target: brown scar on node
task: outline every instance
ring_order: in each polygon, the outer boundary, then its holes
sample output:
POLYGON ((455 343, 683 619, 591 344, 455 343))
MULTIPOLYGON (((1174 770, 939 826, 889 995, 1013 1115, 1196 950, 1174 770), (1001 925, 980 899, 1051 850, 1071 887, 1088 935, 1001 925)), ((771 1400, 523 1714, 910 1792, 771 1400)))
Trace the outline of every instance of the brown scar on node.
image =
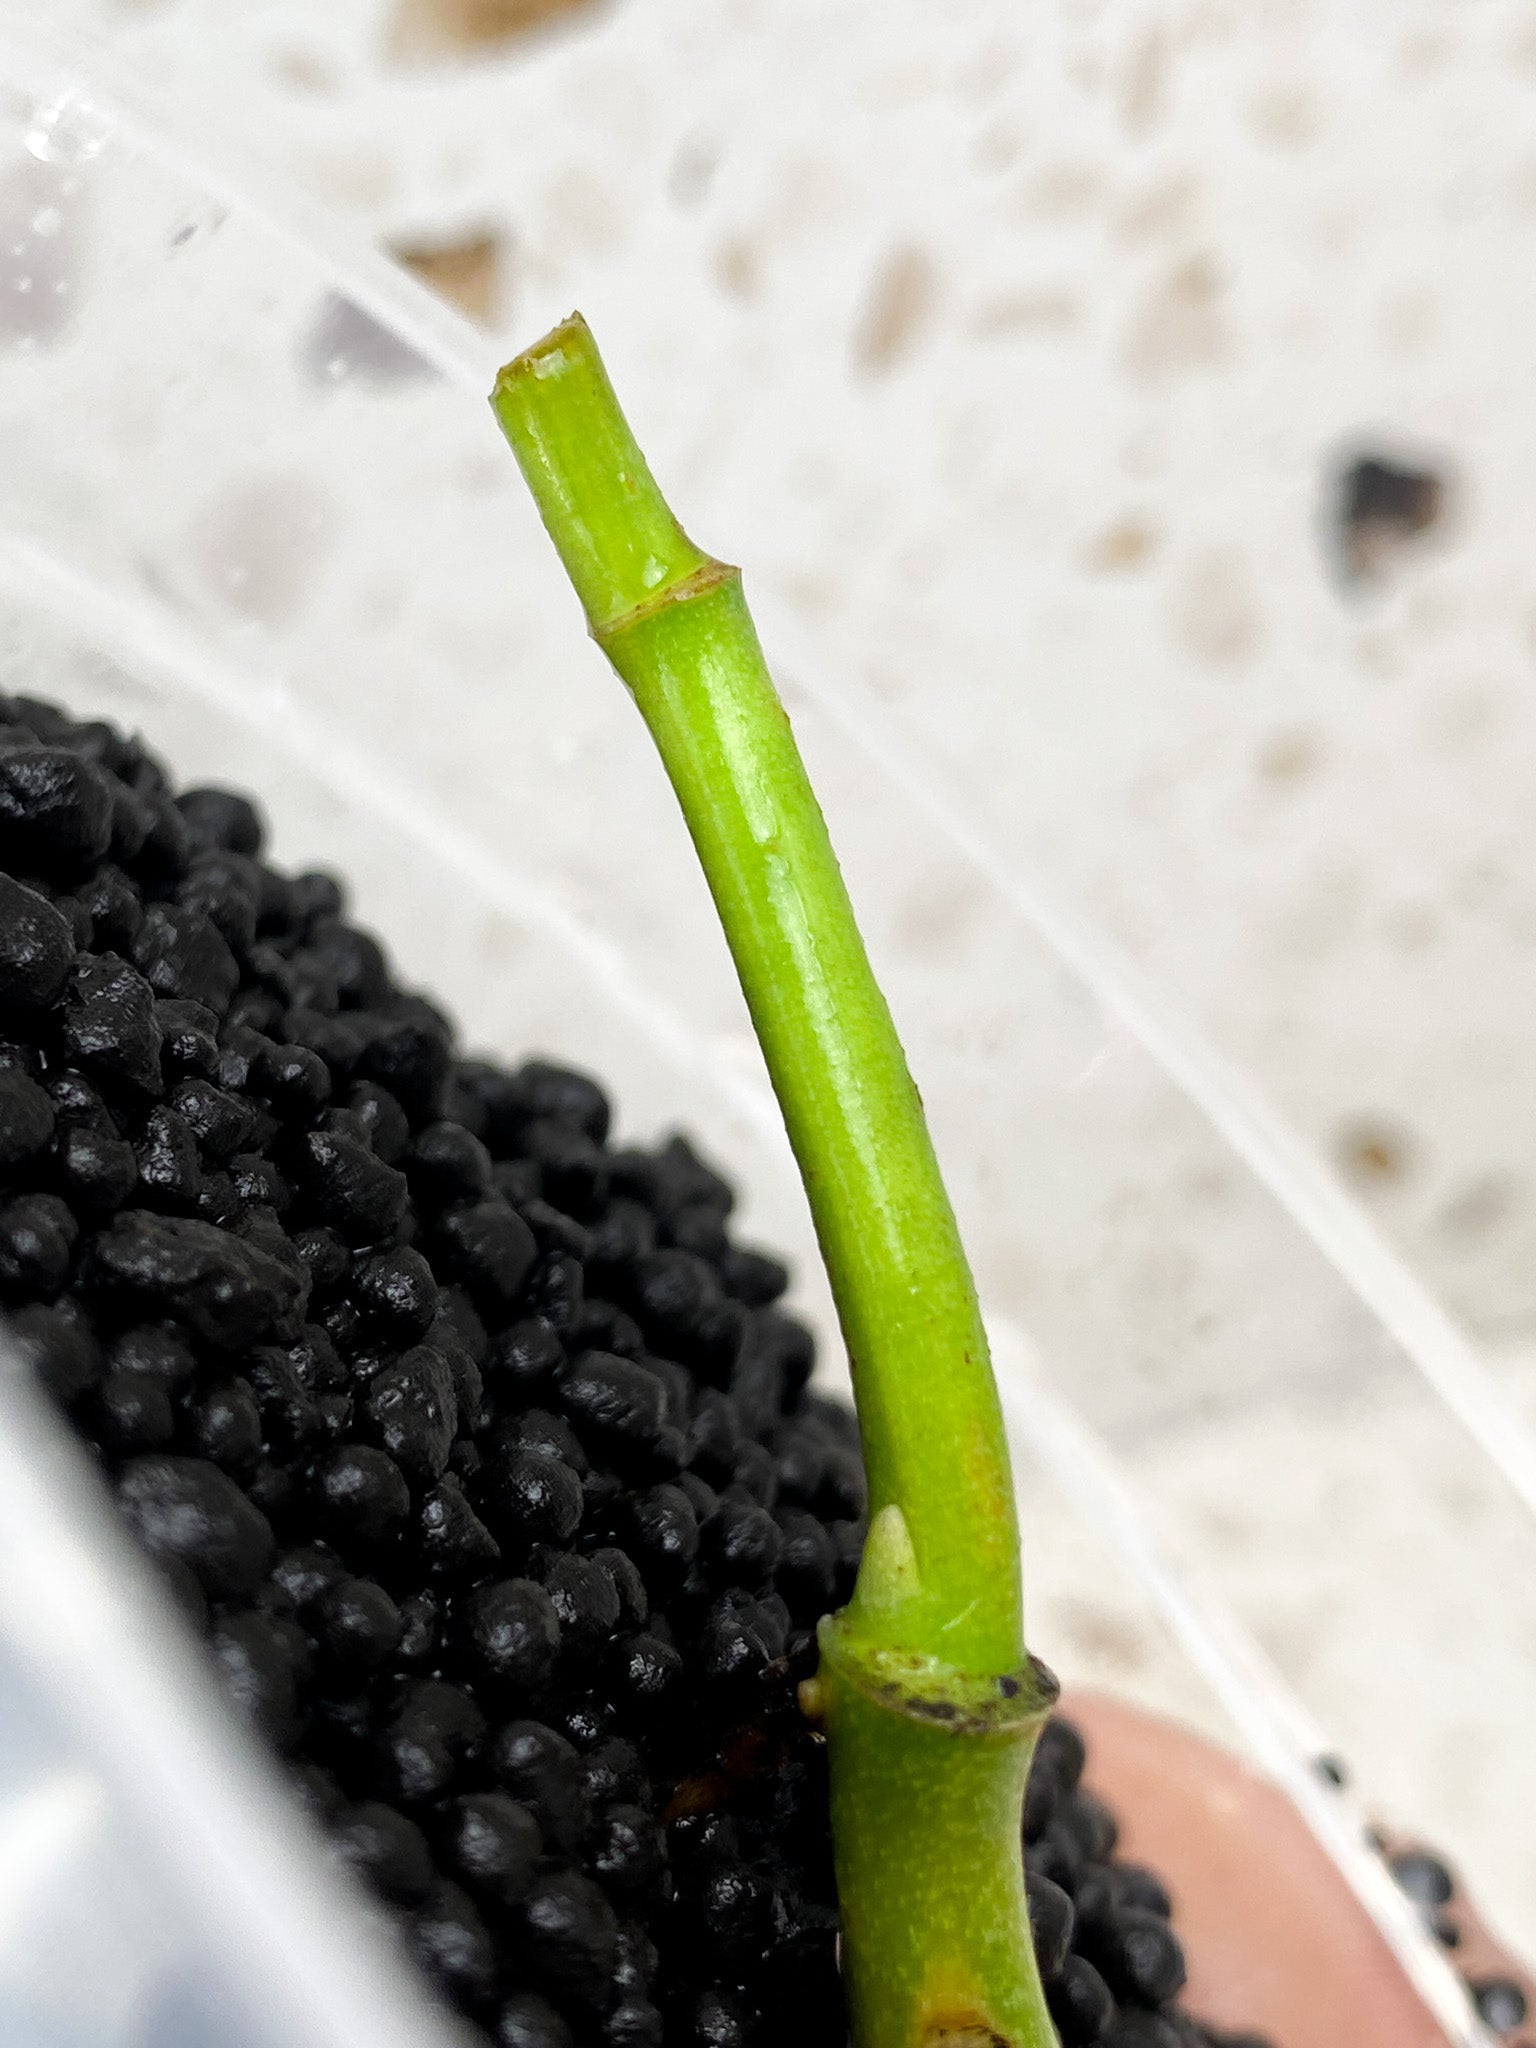
POLYGON ((930 2010, 923 2015, 920 2036, 922 2048, 1011 2048, 1006 2039, 997 2033, 973 2007, 955 2005, 930 2010))

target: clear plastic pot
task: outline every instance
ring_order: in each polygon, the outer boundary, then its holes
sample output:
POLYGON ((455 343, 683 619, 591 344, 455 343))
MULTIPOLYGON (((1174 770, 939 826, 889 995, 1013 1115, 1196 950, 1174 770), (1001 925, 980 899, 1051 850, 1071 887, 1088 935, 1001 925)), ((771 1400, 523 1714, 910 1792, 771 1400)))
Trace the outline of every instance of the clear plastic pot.
MULTIPOLYGON (((684 1126, 739 1180, 747 1232, 792 1253, 831 1375, 837 1354, 800 1193, 706 895, 649 744, 580 625, 482 399, 494 367, 473 331, 205 136, 110 78, 92 53, 9 32, 0 51, 0 681, 141 728, 182 779, 223 779, 262 793, 279 859, 345 873, 357 913, 459 1016, 467 1043, 510 1057, 540 1049, 604 1075, 627 1133, 684 1126)), ((1109 1683, 1242 1746, 1283 1782, 1458 2039, 1481 2038, 1453 1978, 1364 1844, 1359 1814, 1379 1810, 1450 1849, 1508 1935, 1536 1950, 1536 1856, 1513 1821, 1536 1789, 1536 1459, 1451 1326, 1241 1088, 1131 988, 1112 958, 973 834, 965 806, 766 606, 759 615, 925 1095, 991 1319, 1020 1457, 1036 1647, 1070 1681, 1109 1683), (1355 1793, 1335 1793, 1311 1767, 1322 1749, 1349 1760, 1355 1793)), ((0 1880, 14 1866, 18 1912, 0 1916, 0 2037, 19 2048, 434 2040, 433 2023, 219 1718, 69 1456, 12 1373, 0 1378, 0 1710, 0 1880), (3 1860, 12 1841, 45 1840, 49 1856, 3 1860)))

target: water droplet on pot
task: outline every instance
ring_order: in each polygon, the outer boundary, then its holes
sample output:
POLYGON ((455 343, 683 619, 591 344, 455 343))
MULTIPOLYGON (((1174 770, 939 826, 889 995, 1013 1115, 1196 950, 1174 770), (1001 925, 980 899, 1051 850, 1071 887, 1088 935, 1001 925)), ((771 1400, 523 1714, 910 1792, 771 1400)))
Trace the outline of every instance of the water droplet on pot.
POLYGON ((0 177, 0 347, 25 348, 57 342, 67 330, 79 297, 80 271, 87 228, 86 194, 79 179, 32 155, 15 158, 0 177))
POLYGON ((110 117, 77 88, 70 87, 36 109, 24 141, 28 152, 42 162, 52 164, 82 164, 98 157, 112 134, 113 123, 110 117))

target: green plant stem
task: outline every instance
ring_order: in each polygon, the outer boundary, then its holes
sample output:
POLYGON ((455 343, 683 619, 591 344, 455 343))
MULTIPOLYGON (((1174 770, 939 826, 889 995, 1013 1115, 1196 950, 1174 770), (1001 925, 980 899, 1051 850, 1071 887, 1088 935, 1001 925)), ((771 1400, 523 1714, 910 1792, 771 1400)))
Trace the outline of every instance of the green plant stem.
POLYGON ((853 1602, 821 1625, 822 1665, 812 1702, 824 1716, 831 1751, 834 1837, 850 2005, 860 2048, 907 2048, 953 2036, 1042 2048, 1052 2040, 1027 1930, 1018 1832, 1025 1771, 1051 1688, 1024 1658, 1017 1530, 1006 1438, 971 1276, 894 1025, 870 968, 832 847, 742 597, 739 573, 697 550, 672 517, 625 423, 586 325, 576 316, 502 370, 491 401, 602 648, 632 693, 672 780, 721 917, 809 1197, 852 1368, 870 1488, 871 1530, 853 1602))

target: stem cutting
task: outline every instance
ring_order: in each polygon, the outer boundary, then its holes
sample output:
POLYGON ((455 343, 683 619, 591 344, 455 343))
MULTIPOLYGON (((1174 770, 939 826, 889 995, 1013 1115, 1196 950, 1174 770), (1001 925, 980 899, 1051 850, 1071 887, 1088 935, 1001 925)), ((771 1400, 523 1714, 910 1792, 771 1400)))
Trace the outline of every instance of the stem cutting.
POLYGON ((1054 2040, 1029 1936, 1019 1826, 1033 1742, 1054 1697, 1054 1682, 1024 1651, 1018 1532, 1004 1426, 970 1270, 893 1021, 872 973, 829 837, 743 598, 739 571, 698 550, 671 514, 625 422, 586 324, 576 315, 501 371, 491 401, 600 646, 636 701, 676 792, 725 930, 810 1202, 851 1365, 870 1491, 871 1526, 853 1600, 819 1627, 821 1666, 805 1697, 828 1737, 845 1980, 856 2048, 1050 2048, 1054 2040))

